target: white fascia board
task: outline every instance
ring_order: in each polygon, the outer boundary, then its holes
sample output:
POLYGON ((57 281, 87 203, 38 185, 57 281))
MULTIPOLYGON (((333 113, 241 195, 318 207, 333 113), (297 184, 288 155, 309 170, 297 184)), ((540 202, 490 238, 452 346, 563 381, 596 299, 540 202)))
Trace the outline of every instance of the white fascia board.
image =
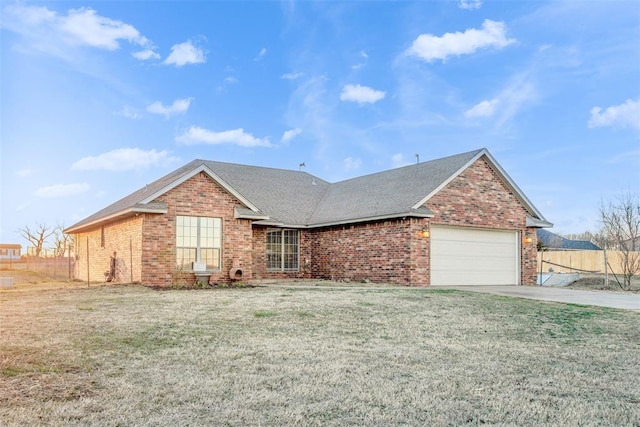
POLYGON ((127 208, 109 215, 81 225, 69 228, 63 231, 68 234, 72 234, 80 230, 86 229, 101 223, 109 221, 128 214, 137 213, 145 213, 166 214, 168 210, 165 208, 145 208, 137 206, 135 207, 127 208))
MULTIPOLYGON (((265 219, 267 220, 262 220, 253 222, 253 225, 274 226, 279 227, 286 227, 285 224, 274 220, 265 219)), ((298 226, 294 228, 305 228, 303 227, 298 226)))
POLYGON ((324 223, 320 223, 309 225, 303 228, 317 228, 341 225, 345 225, 366 222, 378 221, 382 220, 403 218, 408 217, 417 218, 432 218, 434 215, 430 213, 424 213, 412 211, 413 212, 408 212, 393 214, 383 215, 338 221, 324 223))
POLYGON ((261 213, 256 212, 252 211, 252 213, 243 214, 243 213, 238 212, 237 208, 235 208, 234 211, 234 218, 237 219, 263 220, 267 220, 271 218, 270 217, 261 213))
POLYGON ((131 212, 140 213, 152 213, 165 214, 169 211, 168 210, 167 208, 150 208, 142 206, 135 206, 131 208, 131 212))
POLYGON ((252 203, 243 196, 230 185, 223 180, 205 164, 201 164, 201 165, 162 188, 144 199, 139 203, 144 204, 148 203, 171 190, 201 172, 203 172, 210 176, 216 182, 250 209, 259 213, 259 209, 252 203))
POLYGON ((553 224, 545 220, 541 220, 527 215, 526 221, 526 225, 527 227, 548 228, 552 228, 553 224))

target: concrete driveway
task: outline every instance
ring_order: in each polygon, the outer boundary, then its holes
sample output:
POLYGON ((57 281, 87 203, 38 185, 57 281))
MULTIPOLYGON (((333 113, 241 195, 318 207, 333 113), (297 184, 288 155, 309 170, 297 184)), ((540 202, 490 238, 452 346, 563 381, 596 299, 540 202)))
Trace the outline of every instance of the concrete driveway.
POLYGON ((446 286, 448 288, 521 298, 548 301, 607 307, 631 310, 640 312, 640 294, 634 293, 620 293, 576 290, 552 287, 528 286, 446 286))

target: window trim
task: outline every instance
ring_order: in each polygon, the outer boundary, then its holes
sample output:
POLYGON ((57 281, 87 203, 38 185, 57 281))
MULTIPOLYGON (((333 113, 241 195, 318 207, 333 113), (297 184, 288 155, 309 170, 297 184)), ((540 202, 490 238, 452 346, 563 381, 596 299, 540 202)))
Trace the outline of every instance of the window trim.
MULTIPOLYGON (((210 249, 218 251, 218 259, 217 261, 218 267, 209 268, 207 265, 206 271, 222 271, 222 267, 223 235, 224 237, 223 228, 223 223, 222 218, 218 217, 197 216, 191 215, 176 215, 175 227, 176 257, 176 264, 177 268, 181 268, 181 264, 178 259, 178 249, 196 249, 195 262, 202 262, 202 250, 210 249), (188 246, 178 246, 178 217, 183 218, 197 218, 196 235, 196 247, 188 246), (202 234, 201 221, 202 218, 209 219, 218 220, 220 225, 220 246, 204 247, 201 246, 201 232, 202 234)), ((192 262, 190 267, 182 267, 185 271, 193 272, 193 265, 192 262)))
POLYGON ((300 245, 301 235, 300 230, 287 228, 270 228, 266 230, 265 243, 265 251, 267 256, 266 263, 266 270, 269 272, 300 272, 300 245), (270 267, 268 258, 269 252, 269 233, 279 233, 280 239, 279 243, 280 247, 280 267, 270 267), (296 240, 295 245, 296 247, 295 268, 285 268, 286 259, 287 259, 285 250, 286 246, 285 241, 285 234, 288 232, 296 232, 296 240))

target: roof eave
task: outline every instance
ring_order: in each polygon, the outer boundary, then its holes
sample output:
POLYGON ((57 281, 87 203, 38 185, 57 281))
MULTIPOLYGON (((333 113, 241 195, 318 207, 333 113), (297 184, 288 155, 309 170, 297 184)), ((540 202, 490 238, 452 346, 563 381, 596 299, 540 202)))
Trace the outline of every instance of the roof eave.
MULTIPOLYGON (((251 224, 253 225, 270 226, 283 227, 287 226, 283 223, 275 220, 270 219, 267 219, 263 220, 255 221, 251 224)), ((301 228, 298 226, 290 226, 288 227, 297 228, 301 228)))
POLYGON ((124 209, 107 216, 99 218, 89 222, 75 225, 64 230, 64 233, 69 234, 73 234, 94 227, 99 224, 107 222, 133 214, 145 213, 160 214, 166 214, 168 211, 167 207, 163 208, 156 207, 156 208, 137 205, 132 207, 124 209))
POLYGON ((549 228, 553 227, 553 224, 549 222, 545 219, 535 218, 529 215, 527 215, 526 220, 526 226, 528 227, 543 228, 549 228))
POLYGON ((156 199, 201 172, 205 173, 236 198, 251 210, 258 212, 259 210, 254 204, 247 199, 234 188, 226 182, 204 163, 201 163, 200 165, 147 197, 140 202, 143 203, 148 203, 156 199))
POLYGON ((245 219, 257 221, 262 220, 269 220, 270 218, 269 216, 261 213, 251 211, 249 212, 241 212, 238 208, 234 208, 234 219, 245 219))
POLYGON ((417 212, 412 210, 412 211, 389 214, 366 217, 348 219, 328 222, 310 224, 305 227, 308 228, 318 228, 350 224, 385 220, 392 219, 412 217, 415 218, 432 218, 435 214, 428 212, 417 212))

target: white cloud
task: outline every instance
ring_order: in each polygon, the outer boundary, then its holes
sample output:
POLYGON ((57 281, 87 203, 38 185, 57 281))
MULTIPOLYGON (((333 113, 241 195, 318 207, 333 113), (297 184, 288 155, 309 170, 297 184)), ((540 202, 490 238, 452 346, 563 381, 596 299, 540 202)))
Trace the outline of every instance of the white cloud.
POLYGON ((177 162, 178 158, 170 156, 166 150, 158 151, 154 149, 150 150, 144 150, 136 148, 121 148, 95 156, 91 156, 85 157, 75 162, 71 167, 72 170, 95 170, 118 171, 134 170, 145 169, 152 166, 167 165, 177 162))
POLYGON ((629 127, 635 129, 640 130, 640 99, 636 101, 629 99, 625 103, 615 106, 610 106, 603 111, 601 107, 595 107, 591 109, 591 117, 588 123, 588 127, 591 128, 608 126, 621 127, 629 127))
POLYGON ((393 155, 391 159, 393 168, 396 168, 410 165, 413 163, 405 159, 403 154, 402 153, 398 153, 393 155))
POLYGON ((110 50, 114 50, 119 48, 118 41, 122 39, 141 46, 147 46, 149 41, 144 37, 132 26, 119 21, 97 15, 95 10, 85 8, 73 9, 69 11, 67 17, 60 17, 60 27, 64 32, 70 36, 73 42, 89 46, 110 50))
POLYGON ((245 132, 242 128, 218 132, 209 130, 196 126, 192 126, 183 134, 176 137, 176 141, 184 145, 207 144, 213 145, 226 144, 231 144, 246 147, 255 147, 259 146, 266 147, 272 146, 267 138, 257 138, 250 134, 245 132))
POLYGON ((483 0, 459 0, 458 6, 462 9, 469 10, 479 9, 482 5, 483 4, 483 0))
POLYGON ((164 106, 161 102, 157 101, 147 106, 146 110, 151 113, 155 114, 164 115, 166 119, 170 118, 172 115, 184 113, 188 110, 192 98, 176 99, 171 106, 164 106))
POLYGON ((62 44, 77 46, 85 46, 112 51, 120 48, 120 42, 125 41, 149 49, 153 48, 153 43, 145 37, 133 26, 124 22, 98 15, 96 11, 90 8, 71 9, 64 15, 50 10, 46 7, 28 6, 16 4, 3 8, 4 15, 2 23, 2 27, 23 35, 33 41, 36 48, 42 51, 53 54, 59 53, 57 45, 62 44))
POLYGON ((17 171, 16 174, 19 177, 26 177, 32 175, 33 171, 32 169, 28 168, 24 168, 17 171))
POLYGON ((223 92, 224 91, 231 85, 237 84, 240 81, 235 77, 230 76, 225 78, 224 77, 223 83, 217 86, 216 90, 219 92, 223 92))
POLYGON ((291 140, 302 133, 302 130, 298 128, 293 128, 295 129, 291 129, 284 132, 281 138, 281 142, 286 143, 290 142, 291 140))
POLYGON ((266 48, 262 48, 258 55, 254 58, 254 61, 260 61, 265 57, 267 53, 267 49, 266 48))
POLYGON ((537 100, 539 95, 535 82, 528 72, 512 76, 499 93, 491 99, 484 100, 464 112, 465 119, 482 119, 493 118, 495 127, 500 128, 507 124, 525 108, 529 106, 537 100))
POLYGON ((286 73, 281 76, 282 79, 291 80, 295 80, 303 76, 303 73, 299 72, 295 72, 297 73, 286 73))
POLYGON ((445 61, 449 56, 456 55, 470 54, 482 48, 502 48, 515 42, 517 40, 507 38, 505 24, 487 19, 482 23, 482 29, 468 29, 464 32, 446 33, 440 37, 429 34, 421 34, 413 43, 407 54, 416 56, 428 62, 439 59, 445 61))
POLYGON ((361 159, 357 158, 356 159, 349 157, 348 157, 343 160, 344 169, 347 171, 350 171, 354 170, 359 169, 362 163, 361 159))
POLYGON ((464 112, 464 116, 467 118, 471 118, 488 117, 493 116, 495 112, 495 108, 499 101, 498 99, 494 99, 490 100, 485 100, 477 104, 470 109, 464 112))
POLYGON ((115 114, 134 120, 142 119, 142 115, 135 109, 129 106, 124 106, 120 111, 115 114))
POLYGON ((142 60, 156 59, 160 59, 160 55, 151 49, 146 49, 144 50, 132 53, 132 56, 137 59, 142 60))
POLYGON ((89 184, 85 183, 76 183, 74 184, 58 184, 50 186, 42 187, 36 190, 34 194, 38 197, 49 198, 54 198, 71 196, 81 194, 87 192, 90 188, 89 184))
POLYGON ((187 41, 182 43, 172 46, 170 55, 165 60, 163 63, 169 65, 174 65, 178 67, 181 67, 188 64, 197 64, 206 62, 204 51, 196 46, 190 41, 187 41))
POLYGON ((340 98, 343 101, 347 101, 356 102, 361 104, 366 103, 374 103, 384 98, 386 94, 384 91, 380 91, 373 89, 369 87, 359 85, 353 85, 349 84, 344 86, 340 98))

